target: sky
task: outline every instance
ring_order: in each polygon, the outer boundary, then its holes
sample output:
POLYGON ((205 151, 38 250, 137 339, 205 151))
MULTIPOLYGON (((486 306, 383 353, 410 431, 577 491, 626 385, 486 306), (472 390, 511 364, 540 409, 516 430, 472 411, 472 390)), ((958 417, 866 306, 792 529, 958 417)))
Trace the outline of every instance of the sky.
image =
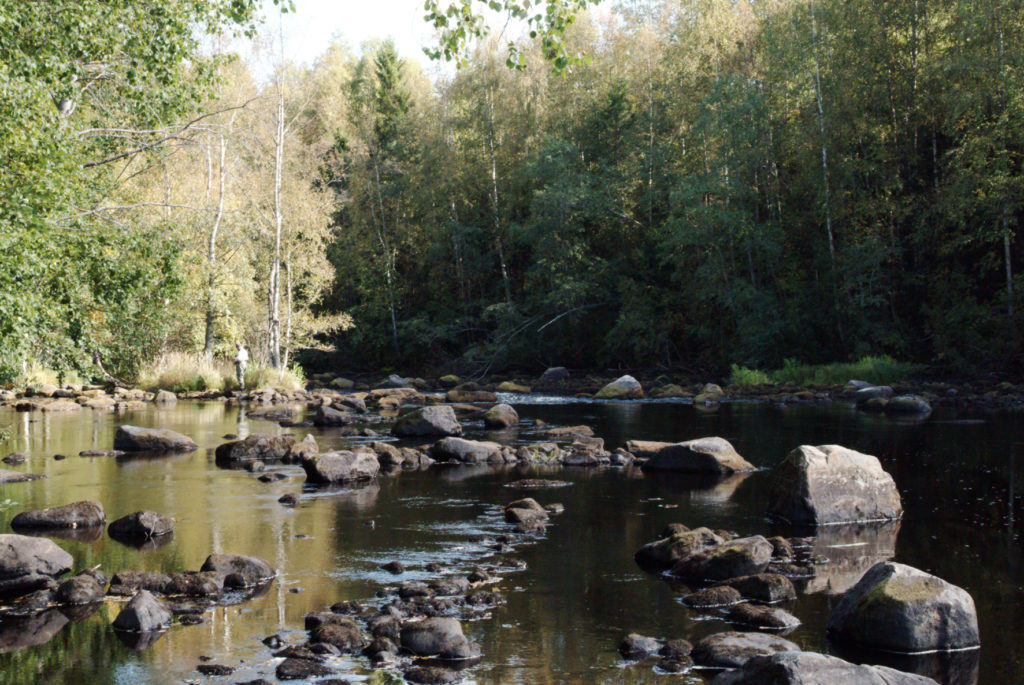
MULTIPOLYGON (((326 48, 335 36, 339 36, 356 51, 365 40, 392 38, 400 55, 427 64, 431 62, 421 50, 432 38, 433 30, 424 20, 423 0, 294 0, 295 12, 283 16, 285 59, 302 64, 311 64, 326 48)), ((265 32, 278 32, 278 14, 271 1, 265 0, 265 32)))

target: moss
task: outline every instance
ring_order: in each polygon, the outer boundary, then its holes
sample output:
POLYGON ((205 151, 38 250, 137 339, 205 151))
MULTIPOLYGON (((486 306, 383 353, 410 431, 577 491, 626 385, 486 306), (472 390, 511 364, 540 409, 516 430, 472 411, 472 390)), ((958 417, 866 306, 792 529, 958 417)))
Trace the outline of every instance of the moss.
POLYGON ((875 585, 861 600, 861 605, 865 607, 878 606, 887 606, 910 603, 923 602, 932 598, 942 589, 937 582, 924 578, 890 578, 875 585))

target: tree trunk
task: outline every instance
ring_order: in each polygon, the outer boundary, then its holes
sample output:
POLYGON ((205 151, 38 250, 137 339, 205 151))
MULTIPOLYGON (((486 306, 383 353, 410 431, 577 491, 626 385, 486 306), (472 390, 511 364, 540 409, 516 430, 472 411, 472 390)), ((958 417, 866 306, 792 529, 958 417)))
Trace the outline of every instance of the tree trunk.
POLYGON ((282 201, 281 197, 285 125, 284 118, 284 107, 283 86, 279 82, 275 136, 274 191, 274 248, 269 283, 268 303, 269 363, 275 369, 281 369, 280 348, 281 350, 279 310, 280 291, 281 245, 283 217, 282 201))
POLYGON ((226 144, 225 136, 221 133, 219 143, 219 179, 218 202, 209 237, 207 257, 208 258, 207 305, 205 320, 204 355, 208 362, 212 360, 214 333, 214 327, 216 316, 216 269, 217 263, 216 242, 221 220, 223 215, 225 188, 225 170, 226 144))
POLYGON ((485 90, 488 130, 488 146, 491 171, 491 194, 493 223, 496 246, 498 254, 505 295, 505 302, 510 305, 512 301, 508 271, 501 237, 499 203, 497 178, 493 115, 493 98, 489 84, 485 90))

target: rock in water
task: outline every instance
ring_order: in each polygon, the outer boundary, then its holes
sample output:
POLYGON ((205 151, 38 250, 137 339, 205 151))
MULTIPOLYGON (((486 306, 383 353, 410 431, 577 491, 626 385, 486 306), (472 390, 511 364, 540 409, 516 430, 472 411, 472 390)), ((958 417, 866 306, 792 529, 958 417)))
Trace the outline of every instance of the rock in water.
POLYGON ((618 651, 624 658, 632 660, 641 660, 658 654, 662 648, 662 643, 655 638, 645 637, 635 633, 631 633, 625 637, 619 646, 618 651))
POLYGON ((479 647, 469 641, 464 634, 460 623, 456 618, 437 617, 404 624, 400 632, 401 647, 418 656, 431 656, 438 655, 449 658, 468 658, 479 655, 479 647))
POLYGON ((732 540, 716 546, 694 552, 678 561, 672 568, 671 573, 678 577, 699 582, 725 580, 732 578, 762 573, 768 567, 774 548, 762 535, 732 540))
POLYGON ((691 656, 698 665, 709 668, 738 668, 754 657, 776 654, 780 652, 799 651, 799 647, 794 643, 776 636, 760 633, 747 633, 730 631, 711 635, 697 642, 693 649, 691 656))
POLYGON ((756 468, 740 456, 729 442, 719 437, 708 437, 669 445, 662 448, 657 452, 642 466, 643 470, 720 474, 728 474, 739 471, 749 471, 756 468))
POLYGON ((918 395, 901 395, 892 398, 885 406, 885 412, 890 415, 913 416, 925 418, 931 413, 932 409, 931 405, 922 397, 918 395))
POLYGON ((90 501, 80 501, 66 505, 40 510, 21 512, 12 519, 11 526, 14 530, 59 529, 76 529, 105 525, 105 514, 103 508, 98 502, 90 501))
POLYGON ((44 478, 45 476, 37 474, 25 473, 0 469, 0 485, 4 484, 30 481, 44 478))
POLYGON ((89 575, 81 574, 68 579, 59 586, 55 594, 55 599, 58 603, 73 605, 81 605, 95 603, 103 600, 104 592, 97 580, 89 575))
POLYGON ((815 525, 900 519, 903 512, 899 493, 892 477, 884 470, 876 457, 864 454, 836 445, 811 446, 803 445, 792 451, 774 472, 769 510, 770 516, 789 523, 815 525))
POLYGON ((223 444, 217 447, 215 454, 217 464, 242 464, 255 461, 279 461, 288 458, 295 443, 295 438, 288 436, 280 436, 259 433, 250 435, 244 439, 223 444))
POLYGON ((606 385, 595 395, 595 399, 641 399, 645 396, 642 386, 636 379, 629 375, 625 375, 606 385))
POLYGON ((456 418, 454 410, 448 405, 438 405, 419 408, 406 413, 400 416, 391 430, 395 435, 401 437, 443 436, 462 436, 463 428, 456 418))
POLYGON ((140 590, 128 603, 113 622, 113 627, 118 630, 134 632, 151 632, 163 630, 170 625, 172 618, 171 612, 147 590, 140 590))
POLYGON ((863 647, 900 652, 915 652, 971 648, 980 645, 977 616, 973 599, 966 591, 939 578, 909 566, 892 562, 882 562, 871 568, 860 581, 844 594, 833 610, 828 621, 828 632, 833 638, 863 647))
POLYGON ((111 523, 108 528, 108 535, 115 540, 142 541, 155 537, 172 533, 174 528, 174 519, 152 511, 138 511, 120 518, 111 523))
POLYGON ((233 586, 227 580, 233 580, 236 584, 240 581, 246 586, 260 585, 274 578, 276 573, 269 563, 262 559, 256 557, 230 554, 211 554, 205 561, 200 570, 204 572, 214 572, 227 574, 226 585, 233 586))
POLYGON ((380 464, 377 456, 372 452, 358 449, 354 451, 333 451, 315 455, 302 461, 302 465, 306 473, 308 481, 312 483, 337 483, 370 480, 376 477, 380 469, 380 464))
POLYGON ((690 531, 674 531, 669 535, 661 539, 643 546, 634 554, 634 559, 641 568, 653 571, 663 571, 671 568, 682 559, 694 553, 723 543, 725 540, 707 528, 703 527, 690 531))
POLYGON ((506 428, 518 424, 519 420, 518 414, 513 407, 507 404, 497 404, 485 413, 483 420, 486 427, 491 428, 506 428))
POLYGON ((453 461, 465 464, 496 463, 504 463, 504 458, 501 445, 495 442, 475 441, 454 437, 448 437, 437 442, 431 449, 431 455, 436 461, 443 462, 453 461))
POLYGON ((710 685, 761 685, 768 683, 775 685, 844 685, 848 684, 865 685, 937 685, 936 681, 924 676, 906 673, 882 666, 865 666, 855 665, 835 657, 809 652, 792 651, 749 659, 739 670, 719 674, 710 685))
POLYGON ((174 405, 177 401, 176 395, 172 392, 165 390, 158 390, 154 399, 155 403, 165 405, 174 405))
POLYGON ((198 449, 198 445, 189 437, 168 429, 145 428, 126 425, 117 428, 114 439, 114 449, 129 452, 190 452, 198 449))

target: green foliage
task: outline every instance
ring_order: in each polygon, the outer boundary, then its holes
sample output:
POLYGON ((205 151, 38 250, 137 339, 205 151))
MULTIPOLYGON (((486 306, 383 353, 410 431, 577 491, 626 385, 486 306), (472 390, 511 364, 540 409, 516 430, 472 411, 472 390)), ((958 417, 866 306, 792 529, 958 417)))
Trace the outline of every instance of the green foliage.
POLYGON ((748 387, 753 386, 771 384, 773 382, 769 375, 763 371, 732 364, 729 382, 736 385, 748 387))
POLYGON ((892 384, 900 382, 919 369, 919 365, 897 361, 890 357, 884 356, 866 356, 853 363, 836 363, 821 365, 812 365, 802 364, 792 359, 787 359, 781 369, 771 372, 770 377, 773 382, 781 384, 810 385, 844 385, 851 380, 861 380, 876 384, 892 384))

